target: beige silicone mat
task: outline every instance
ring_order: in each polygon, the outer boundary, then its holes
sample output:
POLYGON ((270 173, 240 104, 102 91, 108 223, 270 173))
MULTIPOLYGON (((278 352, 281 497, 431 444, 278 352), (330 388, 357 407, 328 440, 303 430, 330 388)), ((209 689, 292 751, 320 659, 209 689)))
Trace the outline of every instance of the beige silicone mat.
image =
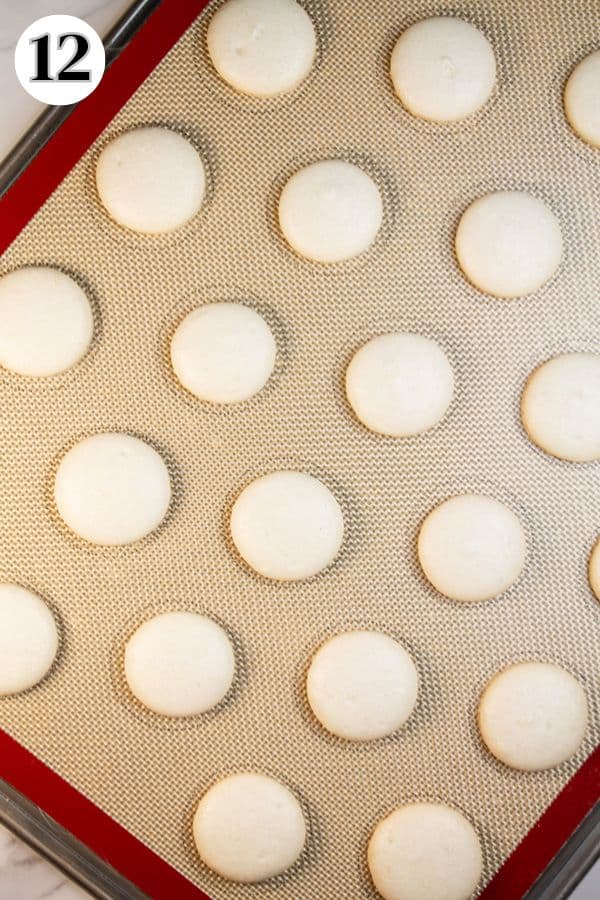
POLYGON ((599 42, 597 0, 484 0, 444 7, 422 0, 310 0, 320 39, 318 62, 308 81, 292 96, 268 103, 239 97, 217 80, 203 45, 207 14, 189 30, 41 210, 1 261, 2 272, 33 262, 59 266, 85 284, 97 308, 97 334, 92 353, 70 374, 41 382, 0 374, 1 418, 0 578, 32 586, 48 600, 62 623, 64 643, 58 664, 44 683, 27 694, 0 701, 1 725, 213 897, 303 900, 374 897, 365 862, 365 842, 378 819, 402 801, 423 797, 456 805, 473 821, 484 843, 486 882, 598 742, 599 605, 586 582, 586 560, 600 528, 600 466, 560 463, 532 447, 520 427, 517 401, 528 371, 548 356, 567 349, 600 349, 600 154, 572 135, 563 117, 560 91, 570 69, 599 42), (103 430, 123 430, 145 437, 166 455, 178 490, 171 515, 156 535, 128 549, 95 549, 71 537, 53 513, 50 485, 55 460, 77 437, 103 430), (256 474, 293 466, 324 478, 344 505, 348 535, 343 553, 331 570, 306 583, 284 585, 256 578, 237 558, 227 538, 227 512, 236 493, 256 474), (305 804, 311 835, 306 854, 287 876, 255 887, 226 884, 200 864, 191 843, 191 816, 199 795, 220 776, 240 768, 272 773, 294 789, 305 804), (350 745, 326 735, 309 714, 303 693, 303 675, 312 652, 328 635, 359 625, 395 635, 414 655, 422 682, 417 710, 401 733, 369 745, 350 745), (174 607, 202 611, 223 623, 237 644, 239 671, 234 692, 221 709, 174 725, 143 711, 128 695, 119 670, 123 642, 135 626, 154 612, 174 607), (196 220, 175 237, 147 238, 124 232, 103 214, 94 192, 93 169, 99 146, 124 129, 150 122, 178 128, 197 143, 210 169, 210 198, 196 220), (484 750, 475 727, 476 700, 489 677, 510 661, 534 658, 558 662, 582 681, 591 703, 591 721, 585 744, 571 761, 547 773, 522 774, 506 769, 484 750), (529 555, 522 579, 501 599, 471 606, 446 601, 427 585, 419 571, 414 544, 421 520, 441 499, 466 490, 487 492, 511 505, 527 528, 529 555), (369 433, 352 418, 341 389, 344 369, 354 349, 374 334, 406 328, 437 338, 454 363, 458 388, 449 416, 435 431, 416 439, 394 441, 369 433), (451 240, 461 210, 483 192, 503 188, 522 188, 547 201, 562 223, 566 249, 563 265, 547 287, 526 299, 505 302, 481 295, 467 284, 456 267, 451 240), (441 127, 411 119, 393 96, 386 70, 394 39, 409 23, 438 12, 460 15, 481 27, 493 44, 499 65, 498 91, 485 109, 468 123, 441 127), (195 304, 224 299, 250 301, 272 322, 280 346, 279 371, 262 395, 234 408, 209 408, 180 390, 168 369, 167 340, 183 314, 195 304), (301 164, 329 156, 355 160, 377 179, 386 201, 385 226, 374 248, 353 263, 324 267, 295 258, 278 235, 273 211, 280 186, 301 164))

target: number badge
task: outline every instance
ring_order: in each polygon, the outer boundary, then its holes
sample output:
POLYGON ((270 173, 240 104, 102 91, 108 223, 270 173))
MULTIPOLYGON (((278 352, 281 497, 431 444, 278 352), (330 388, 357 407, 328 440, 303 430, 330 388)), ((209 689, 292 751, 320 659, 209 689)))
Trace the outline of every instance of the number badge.
POLYGON ((68 105, 78 102, 91 93, 99 83, 105 70, 105 54, 103 44, 97 32, 88 24, 75 16, 63 15, 51 15, 36 20, 20 36, 15 49, 15 71, 22 86, 33 97, 49 105, 68 105))

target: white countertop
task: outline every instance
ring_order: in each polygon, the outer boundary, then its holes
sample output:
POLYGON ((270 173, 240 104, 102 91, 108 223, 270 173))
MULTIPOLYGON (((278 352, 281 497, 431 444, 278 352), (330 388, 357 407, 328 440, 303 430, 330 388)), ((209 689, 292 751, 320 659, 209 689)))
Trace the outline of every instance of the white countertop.
MULTIPOLYGON (((0 83, 2 87, 2 103, 0 107, 0 161, 44 108, 23 90, 16 78, 13 66, 13 52, 16 41, 24 28, 42 16, 57 13, 76 15, 90 22, 100 34, 104 34, 130 4, 130 0, 36 0, 0 0, 0 83)), ((0 825, 0 900, 83 900, 90 897, 52 866, 0 825)), ((596 900, 600 895, 600 861, 573 894, 571 900, 596 900)))
POLYGON ((52 865, 37 854, 5 828, 0 825, 0 899, 5 900, 90 900, 90 896, 70 881, 52 865))

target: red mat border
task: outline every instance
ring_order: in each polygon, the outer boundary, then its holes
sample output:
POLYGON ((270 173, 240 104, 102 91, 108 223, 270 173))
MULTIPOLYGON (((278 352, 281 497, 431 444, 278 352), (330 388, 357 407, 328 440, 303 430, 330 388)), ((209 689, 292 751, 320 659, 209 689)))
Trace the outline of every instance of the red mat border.
POLYGON ((29 799, 102 859, 154 900, 211 900, 208 896, 85 796, 6 733, 0 730, 0 776, 29 799))
MULTIPOLYGON (((162 0, 161 4, 109 68, 96 91, 80 104, 38 154, 0 202, 0 254, 5 251, 102 131, 206 6, 209 0, 162 0)), ((0 775, 119 872, 155 900, 210 900, 209 897, 55 772, 0 729, 0 775)), ((503 865, 481 895, 481 900, 520 900, 600 798, 600 751, 599 747, 580 768, 503 865)))

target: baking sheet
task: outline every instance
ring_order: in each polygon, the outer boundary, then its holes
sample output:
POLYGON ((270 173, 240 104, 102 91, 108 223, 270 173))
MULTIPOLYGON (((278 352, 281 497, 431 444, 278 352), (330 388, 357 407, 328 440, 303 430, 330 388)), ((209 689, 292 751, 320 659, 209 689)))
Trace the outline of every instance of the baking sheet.
POLYGON ((63 625, 64 648, 52 676, 28 695, 2 700, 0 718, 6 729, 214 897, 372 897, 364 850, 372 825, 395 804, 421 797, 455 804, 471 818, 483 839, 488 879, 597 743, 598 607, 586 581, 586 559, 597 534, 598 465, 575 466, 548 458, 529 444, 519 425, 518 400, 523 381, 534 364, 563 349, 598 349, 598 154, 571 134, 561 112, 561 87, 573 64, 594 46, 596 17, 592 3, 571 5, 557 4, 465 4, 448 11, 429 4, 360 4, 307 3, 319 27, 320 51, 316 70, 295 95, 270 102, 237 97, 216 78, 203 51, 204 15, 136 94, 4 257, 2 271, 33 262, 60 266, 86 285, 97 311, 94 352, 69 374, 41 383, 1 373, 4 504, 0 512, 0 575, 36 589, 49 601, 63 625), (86 433, 112 429, 129 431, 153 442, 171 464, 178 497, 161 531, 135 547, 106 550, 85 546, 60 526, 51 502, 51 470, 66 447, 86 433), (255 475, 288 465, 310 471, 330 484, 345 510, 350 539, 334 568, 306 584, 273 585, 249 573, 227 540, 227 513, 236 494, 255 475), (287 782, 303 800, 312 831, 309 849, 291 873, 266 885, 232 887, 208 872, 197 859, 191 840, 191 817, 199 794, 220 775, 243 767, 265 771, 287 782), (302 681, 312 651, 333 632, 354 626, 376 627, 398 637, 414 655, 423 682, 419 705, 403 732, 371 746, 348 745, 322 732, 305 705, 302 681), (224 624, 236 642, 241 667, 235 689, 223 708, 192 721, 167 723, 136 705, 123 686, 120 661, 124 641, 139 622, 156 611, 174 608, 202 610, 224 624), (550 773, 509 772, 485 752, 473 721, 479 692, 489 677, 510 660, 529 658, 555 660, 582 680, 593 706, 587 743, 573 760, 550 773), (211 191, 202 215, 176 236, 152 239, 126 233, 107 219, 94 197, 93 166, 100 145, 125 128, 150 123, 175 127, 195 141, 210 169, 211 191), (462 607, 438 596, 421 577, 415 551, 418 526, 432 505, 460 490, 486 491, 512 505, 528 530, 529 560, 520 582, 497 602, 462 607), (463 207, 487 189, 525 188, 550 203, 562 222, 566 259, 554 281, 533 297, 508 302, 483 297, 465 283, 452 258, 452 234, 463 207), (343 398, 343 371, 354 349, 373 334, 396 329, 410 329, 435 337, 453 360, 459 388, 448 418, 433 433, 403 442, 371 435, 355 422, 343 398), (410 119, 395 99, 387 79, 387 59, 397 33, 422 17, 445 10, 480 25, 494 45, 499 64, 499 89, 489 106, 467 124, 440 127, 410 119), (168 370, 168 338, 184 313, 198 303, 224 299, 249 301, 271 321, 280 347, 279 371, 264 394, 234 409, 212 409, 183 393, 168 370), (279 237, 275 222, 276 195, 288 176, 305 162, 335 156, 352 159, 373 174, 385 196, 386 222, 375 248, 357 261, 326 268, 296 259, 279 237))

